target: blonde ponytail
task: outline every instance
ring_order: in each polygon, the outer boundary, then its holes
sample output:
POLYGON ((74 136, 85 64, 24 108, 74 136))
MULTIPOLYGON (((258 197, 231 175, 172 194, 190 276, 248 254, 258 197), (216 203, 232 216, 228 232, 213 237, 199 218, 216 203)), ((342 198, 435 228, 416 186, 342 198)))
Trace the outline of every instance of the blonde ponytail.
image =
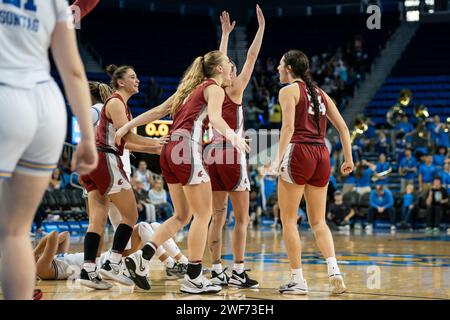
POLYGON ((113 90, 112 89, 109 85, 102 83, 100 83, 98 90, 99 90, 99 94, 101 102, 104 104, 109 97, 113 94, 113 90))
POLYGON ((189 94, 206 78, 210 78, 216 73, 215 68, 223 62, 225 55, 221 52, 217 50, 209 52, 206 55, 197 57, 184 74, 182 79, 174 95, 171 105, 171 114, 174 115, 177 111, 177 110, 189 94))
POLYGON ((178 86, 175 94, 172 100, 171 107, 171 114, 174 115, 179 107, 187 96, 202 82, 205 76, 203 65, 203 57, 199 56, 194 61, 186 71, 183 76, 182 80, 178 86))

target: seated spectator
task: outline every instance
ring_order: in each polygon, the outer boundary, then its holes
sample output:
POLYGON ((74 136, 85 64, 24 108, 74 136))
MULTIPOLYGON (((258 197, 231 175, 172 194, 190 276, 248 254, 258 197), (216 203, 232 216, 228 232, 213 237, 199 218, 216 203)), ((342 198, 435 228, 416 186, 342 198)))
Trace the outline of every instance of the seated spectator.
MULTIPOLYGON (((391 167, 390 163, 386 161, 386 155, 382 153, 383 154, 380 154, 378 162, 376 164, 375 172, 378 174, 386 171, 390 169, 391 167)), ((384 175, 379 177, 378 178, 379 183, 386 185, 388 180, 388 175, 384 175)))
POLYGON ((249 211, 250 215, 250 221, 249 225, 251 225, 255 226, 259 224, 261 217, 262 212, 262 208, 260 205, 258 198, 258 193, 256 190, 252 190, 250 193, 249 211))
POLYGON ((394 200, 391 192, 385 188, 382 184, 376 184, 376 189, 371 191, 369 208, 368 210, 367 223, 368 223, 365 229, 367 232, 371 232, 373 229, 373 222, 374 218, 377 213, 382 214, 386 211, 390 219, 391 227, 391 231, 396 231, 396 217, 394 207, 394 200))
POLYGON ((133 187, 138 209, 139 221, 147 222, 151 223, 152 222, 156 222, 156 216, 155 205, 151 204, 150 200, 148 196, 148 192, 143 188, 143 182, 137 179, 134 179, 133 187))
POLYGON ((153 183, 152 188, 148 193, 148 196, 151 204, 155 206, 156 212, 161 219, 165 220, 173 215, 173 210, 172 206, 168 203, 166 190, 164 190, 163 185, 163 180, 159 179, 155 179, 153 183))
POLYGON ((56 190, 61 188, 61 181, 60 172, 59 168, 56 168, 53 172, 49 183, 48 190, 56 190))
POLYGON ((446 189, 442 185, 440 177, 434 177, 432 186, 430 190, 428 190, 426 197, 426 203, 428 208, 427 213, 427 222, 426 233, 430 233, 439 234, 440 230, 440 223, 442 215, 448 202, 448 194, 446 189))
POLYGON ((133 176, 133 178, 142 182, 143 184, 143 189, 148 192, 150 189, 153 182, 153 173, 149 170, 147 168, 147 164, 145 160, 140 160, 139 163, 138 168, 135 172, 133 176))
POLYGON ((411 227, 411 215, 415 207, 414 185, 409 183, 406 187, 406 192, 402 197, 402 201, 401 218, 402 220, 400 224, 400 228, 405 229, 410 229, 411 227))
POLYGON ((419 192, 426 192, 431 188, 433 181, 433 179, 437 173, 437 169, 435 165, 432 163, 433 159, 432 155, 428 154, 425 157, 425 163, 421 164, 419 167, 418 175, 419 187, 419 192))
POLYGON ((348 231, 346 230, 350 230, 350 224, 351 219, 355 214, 354 209, 350 205, 343 203, 343 196, 341 191, 337 190, 334 194, 334 203, 330 204, 328 211, 327 217, 330 222, 332 228, 334 229, 348 231))
POLYGON ((436 153, 433 157, 433 163, 436 167, 438 171, 442 170, 443 167, 447 156, 447 148, 444 146, 439 146, 436 153))
POLYGON ((371 177, 373 176, 375 169, 376 171, 376 166, 370 163, 363 159, 357 166, 355 172, 355 176, 356 180, 355 185, 355 190, 361 195, 365 194, 363 193, 371 192, 371 177))
POLYGON ((408 147, 405 151, 405 156, 401 161, 399 167, 399 172, 401 176, 401 193, 405 192, 407 183, 408 184, 414 184, 417 174, 417 165, 418 165, 416 160, 412 155, 412 149, 408 147))
POLYGON ((376 153, 381 154, 381 153, 388 154, 389 150, 389 146, 387 138, 385 133, 381 131, 378 134, 377 141, 375 145, 375 149, 376 153))

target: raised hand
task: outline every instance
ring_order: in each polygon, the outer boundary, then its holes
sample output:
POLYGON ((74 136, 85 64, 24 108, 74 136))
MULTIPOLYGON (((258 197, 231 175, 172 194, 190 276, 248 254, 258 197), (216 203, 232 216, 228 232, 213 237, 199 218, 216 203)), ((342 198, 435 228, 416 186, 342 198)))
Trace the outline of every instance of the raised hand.
POLYGON ((225 34, 230 34, 233 30, 235 26, 236 22, 237 21, 232 21, 234 22, 230 23, 230 17, 228 12, 227 11, 223 11, 221 16, 220 17, 221 24, 222 28, 222 32, 225 34))
POLYGON ((264 27, 265 25, 265 19, 262 10, 258 4, 256 6, 256 11, 258 23, 259 27, 264 27))

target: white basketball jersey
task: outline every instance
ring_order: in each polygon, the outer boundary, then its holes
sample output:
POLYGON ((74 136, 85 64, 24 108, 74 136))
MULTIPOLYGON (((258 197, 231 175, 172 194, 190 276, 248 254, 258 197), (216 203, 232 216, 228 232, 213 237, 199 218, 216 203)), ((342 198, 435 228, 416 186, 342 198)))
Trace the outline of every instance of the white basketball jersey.
POLYGON ((50 75, 50 65, 48 55, 48 50, 51 44, 51 39, 56 23, 61 22, 68 23, 68 27, 72 19, 72 15, 69 10, 67 0, 0 0, 0 83, 19 88, 30 89, 34 87, 36 83, 47 81, 52 79, 50 75))

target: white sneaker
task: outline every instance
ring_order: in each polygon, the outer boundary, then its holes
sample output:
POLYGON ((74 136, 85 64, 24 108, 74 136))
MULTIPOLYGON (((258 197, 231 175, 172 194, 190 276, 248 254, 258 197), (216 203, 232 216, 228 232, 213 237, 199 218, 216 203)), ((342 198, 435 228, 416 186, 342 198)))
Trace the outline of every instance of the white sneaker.
POLYGON ((391 225, 390 230, 392 232, 396 232, 396 226, 395 225, 391 225))
POLYGON ((217 273, 216 271, 212 270, 211 273, 211 280, 210 278, 211 283, 215 284, 216 285, 228 285, 230 278, 226 273, 225 271, 229 268, 225 267, 221 273, 217 273))
POLYGON ((101 290, 107 290, 113 287, 111 284, 107 282, 102 280, 99 276, 96 270, 89 272, 88 272, 83 268, 80 273, 80 278, 76 280, 80 285, 94 289, 101 290))
POLYGON ((440 233, 440 228, 436 227, 434 229, 433 227, 432 233, 435 235, 439 235, 440 233))
POLYGON ((221 286, 214 284, 201 274, 196 278, 192 279, 186 274, 184 279, 181 285, 180 290, 181 292, 193 294, 210 293, 217 293, 222 290, 221 286))
POLYGON ((150 269, 150 261, 143 258, 142 255, 142 249, 136 252, 125 258, 125 263, 131 277, 134 283, 140 288, 146 290, 150 290, 151 286, 149 282, 147 277, 150 269))
POLYGON ((279 292, 283 294, 298 295, 306 295, 308 292, 308 288, 306 280, 303 280, 303 283, 298 283, 292 280, 288 283, 279 287, 279 292))
POLYGON ((432 232, 432 228, 430 227, 426 227, 425 230, 426 235, 427 234, 431 234, 432 232))
POLYGON ((123 285, 128 286, 133 286, 134 284, 132 280, 128 277, 123 274, 122 262, 121 260, 119 264, 113 263, 109 260, 107 260, 102 266, 99 271, 99 273, 102 277, 103 279, 116 281, 117 282, 123 285))
POLYGON ((343 278, 341 274, 334 274, 336 275, 331 275, 329 278, 330 286, 332 294, 341 294, 345 292, 346 290, 346 286, 345 286, 343 278))
POLYGON ((373 228, 372 224, 369 224, 365 226, 365 231, 368 233, 372 233, 373 229, 373 228))
POLYGON ((447 228, 447 234, 450 234, 450 228, 447 228))

